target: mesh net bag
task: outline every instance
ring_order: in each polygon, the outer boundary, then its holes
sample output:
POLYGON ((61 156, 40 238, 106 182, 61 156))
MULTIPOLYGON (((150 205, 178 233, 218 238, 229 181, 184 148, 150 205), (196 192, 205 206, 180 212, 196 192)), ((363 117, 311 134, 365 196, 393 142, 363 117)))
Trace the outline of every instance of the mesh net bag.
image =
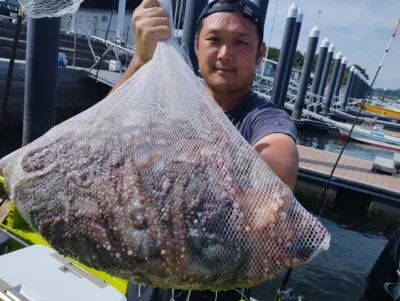
POLYGON ((73 13, 77 11, 79 7, 83 0, 17 0, 20 5, 23 12, 27 14, 29 17, 36 18, 55 17, 59 17, 69 13, 73 13))
MULTIPOLYGON (((8 193, 23 216, 55 249, 88 265, 116 276, 154 287, 201 290, 224 290, 255 285, 273 277, 285 269, 303 264, 329 248, 330 236, 321 223, 300 205, 291 192, 240 134, 205 89, 204 84, 196 77, 174 38, 158 43, 154 57, 118 89, 93 107, 55 127, 43 136, 0 161, 0 174, 4 176, 8 193)), ((163 0, 163 6, 167 6, 169 0, 163 0)))

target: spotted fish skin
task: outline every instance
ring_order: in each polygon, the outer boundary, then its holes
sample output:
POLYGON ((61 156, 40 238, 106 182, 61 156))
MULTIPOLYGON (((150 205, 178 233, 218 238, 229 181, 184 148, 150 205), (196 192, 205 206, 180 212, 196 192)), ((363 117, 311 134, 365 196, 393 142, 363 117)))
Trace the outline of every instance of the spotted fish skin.
POLYGON ((262 190, 250 180, 252 171, 248 166, 254 164, 243 159, 238 153, 223 152, 212 145, 227 145, 230 140, 212 136, 201 139, 191 137, 190 125, 178 119, 176 123, 177 133, 188 132, 181 136, 168 133, 160 126, 127 128, 112 136, 100 141, 93 135, 93 139, 67 135, 32 148, 23 155, 18 163, 19 177, 15 176, 15 168, 10 168, 7 158, 0 161, 0 173, 5 176, 8 192, 23 216, 35 230, 43 236, 58 251, 94 268, 108 272, 112 275, 155 287, 201 290, 225 290, 237 287, 248 287, 273 278, 282 270, 302 264, 311 259, 329 237, 322 225, 303 209, 293 203, 294 199, 288 187, 271 174, 271 179, 262 190))

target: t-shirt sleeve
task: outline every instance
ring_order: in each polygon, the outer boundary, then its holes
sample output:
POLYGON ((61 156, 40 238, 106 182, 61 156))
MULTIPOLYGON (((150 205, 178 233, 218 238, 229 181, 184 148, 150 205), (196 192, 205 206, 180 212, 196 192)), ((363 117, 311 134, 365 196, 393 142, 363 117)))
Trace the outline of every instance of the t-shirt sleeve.
POLYGON ((264 107, 258 108, 252 112, 253 115, 251 119, 251 127, 250 144, 254 146, 258 141, 268 135, 276 133, 280 133, 285 134, 293 138, 296 144, 297 132, 295 124, 288 114, 285 111, 278 107, 272 106, 274 107, 264 107))

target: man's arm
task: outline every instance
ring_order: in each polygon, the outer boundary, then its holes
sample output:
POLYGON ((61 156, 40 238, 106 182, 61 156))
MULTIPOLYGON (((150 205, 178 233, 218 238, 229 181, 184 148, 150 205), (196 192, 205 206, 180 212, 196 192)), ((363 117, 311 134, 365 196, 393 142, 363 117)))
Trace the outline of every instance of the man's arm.
POLYGON ((166 39, 170 36, 170 33, 168 17, 166 11, 158 6, 157 0, 143 0, 142 2, 135 10, 132 17, 132 22, 136 44, 135 54, 131 62, 126 71, 118 82, 111 91, 110 94, 120 86, 145 64, 151 60, 155 51, 158 41, 166 39))
POLYGON ((299 160, 299 154, 294 140, 286 134, 277 133, 266 136, 260 140, 254 145, 254 149, 259 153, 264 160, 279 178, 290 187, 292 191, 294 191, 297 179, 299 160))

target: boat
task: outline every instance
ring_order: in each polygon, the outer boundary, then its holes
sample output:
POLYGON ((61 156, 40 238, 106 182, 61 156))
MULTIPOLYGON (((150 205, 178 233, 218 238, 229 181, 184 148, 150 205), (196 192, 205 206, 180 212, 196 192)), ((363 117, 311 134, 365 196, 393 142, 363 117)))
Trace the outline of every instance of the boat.
MULTIPOLYGON (((400 151, 400 134, 383 130, 376 126, 371 127, 371 124, 365 124, 360 126, 356 125, 353 130, 350 136, 353 139, 360 142, 375 146, 397 151, 400 151)), ((348 137, 350 133, 352 126, 351 124, 336 122, 336 126, 340 132, 343 137, 348 137)))
POLYGON ((357 103, 356 106, 356 107, 360 108, 360 106, 363 106, 363 108, 365 111, 373 113, 382 115, 386 115, 400 118, 400 111, 396 110, 393 108, 384 107, 370 104, 366 104, 362 105, 361 103, 357 103))

